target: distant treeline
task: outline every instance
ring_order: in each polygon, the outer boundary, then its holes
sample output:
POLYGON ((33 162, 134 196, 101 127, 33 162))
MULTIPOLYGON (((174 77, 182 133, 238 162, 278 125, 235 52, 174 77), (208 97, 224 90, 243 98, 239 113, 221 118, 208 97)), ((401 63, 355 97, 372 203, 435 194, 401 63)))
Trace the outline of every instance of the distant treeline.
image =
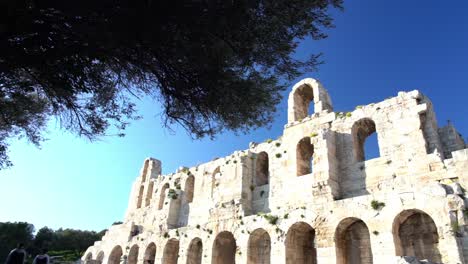
POLYGON ((31 259, 40 252, 41 248, 48 248, 50 256, 63 256, 60 260, 67 261, 73 261, 78 259, 84 252, 84 251, 96 241, 101 240, 106 230, 103 230, 99 232, 82 230, 68 229, 61 229, 56 230, 46 227, 41 228, 34 236, 35 229, 32 224, 25 222, 0 222, 0 263, 4 262, 9 252, 16 247, 17 243, 24 243, 27 251, 29 255, 28 262, 31 263, 31 259))

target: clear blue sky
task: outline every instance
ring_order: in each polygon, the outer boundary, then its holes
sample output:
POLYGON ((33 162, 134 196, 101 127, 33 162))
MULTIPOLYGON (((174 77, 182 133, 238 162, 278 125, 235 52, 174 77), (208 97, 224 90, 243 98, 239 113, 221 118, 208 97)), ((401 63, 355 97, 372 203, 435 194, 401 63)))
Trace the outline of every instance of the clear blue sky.
MULTIPOLYGON (((132 123, 125 138, 109 137, 93 143, 73 136, 58 129, 56 123, 50 123, 48 141, 39 149, 23 140, 12 140, 10 156, 15 167, 0 172, 0 221, 26 221, 34 224, 37 230, 42 226, 101 230, 107 228, 115 221, 123 219, 132 182, 137 176, 144 159, 150 156, 162 160, 164 173, 174 172, 181 165, 191 166, 210 160, 214 157, 227 155, 238 149, 247 149, 249 141, 261 141, 281 135, 286 119, 286 93, 270 130, 260 129, 248 135, 236 136, 230 133, 220 134, 216 140, 192 141, 183 130, 175 127, 175 133, 162 129, 159 117, 159 107, 144 100, 138 105, 145 119, 132 123)), ((298 51, 298 56, 304 56, 310 52, 324 52, 326 64, 320 67, 318 72, 305 74, 304 77, 319 78, 330 93, 335 109, 339 111, 352 110, 355 106, 380 101, 388 97, 397 95, 397 91, 419 89, 433 100, 440 127, 450 119, 462 134, 468 133, 467 107, 468 89, 468 1, 459 0, 451 1, 378 1, 372 0, 350 1, 345 2, 345 13, 334 12, 336 28, 329 31, 329 38, 318 42, 304 41, 298 51)))

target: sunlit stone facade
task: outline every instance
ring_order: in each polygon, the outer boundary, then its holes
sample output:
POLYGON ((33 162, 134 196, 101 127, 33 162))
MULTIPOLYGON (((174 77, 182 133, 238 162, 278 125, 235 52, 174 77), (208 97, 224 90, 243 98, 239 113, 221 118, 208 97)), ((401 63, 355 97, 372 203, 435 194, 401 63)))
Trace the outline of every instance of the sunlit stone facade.
POLYGON ((161 161, 150 158, 145 160, 140 175, 134 182, 124 223, 110 227, 105 236, 86 251, 82 259, 87 263, 120 264, 201 264, 262 264, 279 263, 294 264, 419 263, 397 257, 408 256, 444 263, 468 263, 468 235, 464 229, 468 220, 464 190, 468 185, 468 150, 462 138, 452 125, 438 127, 431 103, 420 91, 401 92, 396 96, 377 103, 357 107, 353 111, 342 113, 334 112, 330 97, 322 85, 314 79, 304 79, 293 87, 288 100, 288 121, 280 138, 258 143, 251 143, 248 149, 189 168, 182 167, 175 173, 161 176, 161 161), (365 140, 376 132, 379 157, 366 160, 365 140))

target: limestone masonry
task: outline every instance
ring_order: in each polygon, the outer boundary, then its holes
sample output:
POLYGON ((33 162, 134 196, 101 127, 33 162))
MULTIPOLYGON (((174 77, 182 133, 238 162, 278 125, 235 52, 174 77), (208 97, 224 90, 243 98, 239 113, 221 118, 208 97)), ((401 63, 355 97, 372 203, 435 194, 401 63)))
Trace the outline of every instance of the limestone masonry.
POLYGON ((468 263, 468 211, 464 188, 468 188, 468 150, 461 136, 450 123, 443 127, 438 127, 431 103, 420 91, 404 92, 378 103, 357 107, 354 111, 343 113, 333 112, 331 99, 322 85, 314 79, 304 79, 293 87, 288 100, 288 121, 280 138, 259 143, 251 143, 248 149, 190 168, 183 167, 173 174, 161 176, 161 161, 150 158, 145 160, 140 175, 134 182, 124 223, 111 226, 103 238, 86 251, 82 260, 90 264, 200 264, 257 264, 284 263, 288 264, 423 263, 468 263), (366 160, 365 142, 375 132, 377 136, 379 157, 366 160), (313 103, 314 112, 309 112, 309 105, 313 103))

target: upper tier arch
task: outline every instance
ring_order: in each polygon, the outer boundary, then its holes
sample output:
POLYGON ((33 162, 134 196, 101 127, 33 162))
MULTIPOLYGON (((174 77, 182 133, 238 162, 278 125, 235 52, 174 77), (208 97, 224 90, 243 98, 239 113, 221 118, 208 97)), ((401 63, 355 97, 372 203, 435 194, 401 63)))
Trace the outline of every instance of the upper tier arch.
POLYGON ((302 80, 295 84, 291 91, 289 95, 288 102, 288 123, 299 121, 312 114, 313 113, 309 113, 309 105, 313 100, 314 106, 314 111, 316 113, 328 110, 329 112, 333 111, 332 103, 327 91, 326 90, 319 81, 312 78, 307 78, 302 80))

